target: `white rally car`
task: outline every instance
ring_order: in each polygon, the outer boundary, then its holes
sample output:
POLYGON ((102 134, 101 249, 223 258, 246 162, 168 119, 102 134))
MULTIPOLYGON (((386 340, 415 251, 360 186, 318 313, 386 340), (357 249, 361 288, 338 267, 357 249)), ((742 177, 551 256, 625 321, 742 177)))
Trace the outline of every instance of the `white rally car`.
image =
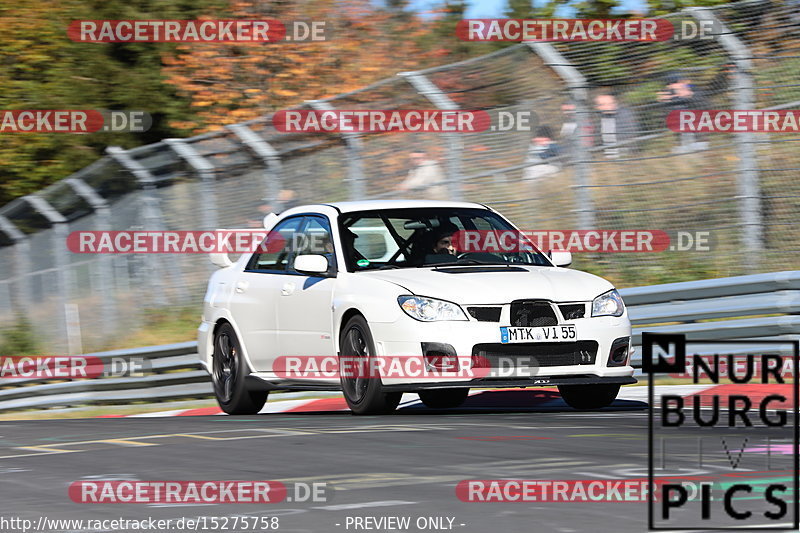
POLYGON ((342 390, 350 409, 359 415, 394 411, 403 392, 416 392, 429 408, 457 407, 465 400, 470 388, 557 386, 563 398, 572 408, 589 409, 610 405, 623 384, 636 383, 631 365, 631 326, 621 297, 609 282, 594 275, 566 268, 571 262, 570 252, 554 251, 545 254, 534 247, 460 252, 453 247, 454 233, 519 231, 493 209, 479 204, 459 202, 385 200, 300 206, 264 219, 271 243, 233 262, 224 255, 211 258, 221 268, 210 277, 198 336, 200 360, 212 377, 215 394, 222 409, 229 414, 254 414, 261 410, 270 390, 342 390), (424 361, 420 372, 367 364, 380 374, 348 371, 318 372, 324 359, 374 362, 401 357, 424 361), (287 372, 287 357, 314 363, 301 371, 287 372))

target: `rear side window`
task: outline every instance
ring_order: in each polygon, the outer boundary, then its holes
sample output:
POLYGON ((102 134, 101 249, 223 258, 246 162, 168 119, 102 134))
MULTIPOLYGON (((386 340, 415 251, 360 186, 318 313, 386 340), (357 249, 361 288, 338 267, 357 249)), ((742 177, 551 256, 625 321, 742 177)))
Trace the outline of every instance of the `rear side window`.
POLYGON ((247 265, 246 271, 254 271, 284 272, 288 270, 289 262, 292 252, 292 247, 299 235, 304 217, 293 217, 281 222, 273 228, 263 242, 260 248, 266 251, 254 253, 247 265))

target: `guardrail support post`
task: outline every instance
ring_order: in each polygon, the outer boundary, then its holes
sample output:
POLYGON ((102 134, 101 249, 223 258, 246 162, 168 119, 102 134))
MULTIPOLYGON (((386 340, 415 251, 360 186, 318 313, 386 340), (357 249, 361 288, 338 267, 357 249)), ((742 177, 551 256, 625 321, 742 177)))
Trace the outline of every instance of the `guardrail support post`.
POLYGON ((261 160, 264 165, 265 198, 274 208, 272 212, 279 213, 284 209, 280 197, 283 181, 283 170, 280 156, 274 148, 245 124, 233 124, 226 127, 233 132, 243 145, 250 149, 261 160))
MULTIPOLYGON (((735 136, 739 160, 738 191, 740 221, 742 228, 742 244, 747 253, 741 254, 743 270, 755 272, 759 271, 760 253, 764 248, 764 232, 758 162, 754 133, 750 132, 737 132, 735 136)), ((755 108, 754 88, 755 84, 752 74, 751 52, 745 43, 737 37, 735 33, 729 30, 709 8, 693 7, 686 10, 699 21, 711 21, 713 28, 720 32, 713 35, 726 52, 735 66, 735 72, 733 78, 733 100, 735 109, 749 110, 755 108)))
POLYGON ((182 139, 165 139, 164 141, 179 157, 187 162, 196 172, 201 181, 202 191, 202 203, 201 208, 203 224, 207 230, 211 230, 218 229, 218 221, 217 204, 215 166, 204 157, 197 152, 193 146, 182 139))
MULTIPOLYGON (((444 133, 443 135, 447 143, 447 152, 446 171, 448 179, 448 191, 452 200, 459 201, 463 199, 463 174, 461 164, 463 146, 458 133, 444 133)), ((454 102, 436 85, 420 72, 400 72, 398 75, 406 79, 418 93, 425 97, 439 109, 450 111, 460 110, 459 106, 454 102)))
POLYGON ((588 88, 588 82, 579 70, 566 59, 557 49, 547 42, 527 42, 528 47, 541 58, 545 65, 550 66, 566 85, 571 99, 575 106, 576 131, 571 140, 572 157, 574 165, 574 183, 578 205, 576 209, 579 229, 592 229, 596 227, 596 213, 590 188, 590 158, 582 137, 591 116, 588 88))
MULTIPOLYGON (((361 153, 363 147, 359 133, 347 132, 342 132, 341 134, 348 148, 348 176, 344 179, 350 183, 350 200, 362 200, 366 199, 365 177, 363 167, 361 153)), ((322 100, 313 100, 305 102, 313 109, 319 111, 334 111, 335 109, 330 103, 322 100)))

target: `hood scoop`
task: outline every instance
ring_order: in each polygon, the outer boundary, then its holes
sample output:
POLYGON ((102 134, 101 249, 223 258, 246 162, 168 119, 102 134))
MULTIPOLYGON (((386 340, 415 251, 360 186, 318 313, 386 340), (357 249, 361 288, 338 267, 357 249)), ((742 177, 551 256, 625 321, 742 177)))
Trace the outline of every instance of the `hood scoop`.
POLYGON ((505 273, 506 272, 529 272, 526 269, 514 266, 510 267, 489 265, 483 266, 475 265, 477 266, 459 267, 448 267, 434 268, 434 272, 442 272, 451 274, 474 273, 499 272, 505 273))

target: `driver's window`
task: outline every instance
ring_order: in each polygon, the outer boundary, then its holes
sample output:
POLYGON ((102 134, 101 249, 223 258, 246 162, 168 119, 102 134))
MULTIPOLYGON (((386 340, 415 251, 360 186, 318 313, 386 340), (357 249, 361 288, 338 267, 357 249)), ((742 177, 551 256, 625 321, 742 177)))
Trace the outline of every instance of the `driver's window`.
POLYGON ((334 247, 328 222, 320 217, 309 217, 299 245, 297 255, 313 254, 316 255, 324 255, 328 260, 328 265, 335 265, 335 258, 334 247))
POLYGON ((253 254, 245 270, 277 272, 287 271, 293 245, 298 237, 303 217, 294 217, 281 222, 272 229, 260 246, 258 251, 253 254))

